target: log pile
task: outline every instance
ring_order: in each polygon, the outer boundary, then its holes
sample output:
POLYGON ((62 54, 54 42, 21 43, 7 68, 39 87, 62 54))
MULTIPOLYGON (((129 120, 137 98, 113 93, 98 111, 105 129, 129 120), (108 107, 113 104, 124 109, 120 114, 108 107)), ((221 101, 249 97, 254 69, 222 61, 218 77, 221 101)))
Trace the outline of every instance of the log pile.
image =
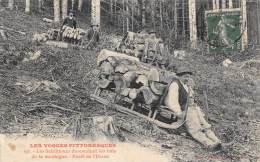
POLYGON ((82 40, 83 36, 85 36, 87 32, 80 28, 75 29, 65 26, 61 31, 58 29, 50 29, 46 32, 48 33, 35 33, 33 36, 33 41, 35 42, 39 42, 39 43, 48 41, 49 40, 61 40, 65 41, 69 40, 71 42, 76 42, 80 43, 82 40))
POLYGON ((75 40, 80 41, 85 34, 86 36, 86 32, 82 29, 78 28, 74 29, 66 26, 63 28, 64 32, 62 34, 62 38, 67 38, 75 40))
POLYGON ((134 56, 140 59, 142 62, 151 64, 164 69, 168 67, 169 63, 169 53, 163 42, 161 38, 157 38, 156 36, 149 34, 146 32, 135 33, 133 32, 128 32, 121 42, 117 48, 117 51, 125 53, 131 56, 134 56))
POLYGON ((145 64, 137 60, 137 58, 133 57, 120 53, 110 51, 106 50, 103 50, 98 57, 98 65, 100 69, 100 74, 98 84, 99 87, 105 89, 113 89, 117 93, 132 100, 137 100, 146 104, 150 105, 154 103, 158 102, 159 98, 163 95, 164 90, 167 86, 174 78, 177 79, 177 76, 173 73, 159 70, 147 64, 145 64))

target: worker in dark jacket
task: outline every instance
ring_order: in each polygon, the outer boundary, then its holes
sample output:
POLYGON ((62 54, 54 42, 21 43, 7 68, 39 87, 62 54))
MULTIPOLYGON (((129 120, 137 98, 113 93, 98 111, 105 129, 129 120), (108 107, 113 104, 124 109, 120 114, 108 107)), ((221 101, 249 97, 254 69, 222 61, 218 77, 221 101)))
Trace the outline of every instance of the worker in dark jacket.
POLYGON ((76 29, 76 25, 77 25, 76 21, 74 17, 74 13, 72 12, 70 12, 68 18, 67 16, 64 20, 61 28, 64 28, 62 27, 66 26, 76 29))
POLYGON ((77 25, 76 21, 74 17, 74 13, 71 11, 70 10, 69 16, 65 18, 60 29, 60 40, 69 41, 70 43, 71 39, 67 36, 70 35, 67 33, 71 33, 76 29, 77 25))

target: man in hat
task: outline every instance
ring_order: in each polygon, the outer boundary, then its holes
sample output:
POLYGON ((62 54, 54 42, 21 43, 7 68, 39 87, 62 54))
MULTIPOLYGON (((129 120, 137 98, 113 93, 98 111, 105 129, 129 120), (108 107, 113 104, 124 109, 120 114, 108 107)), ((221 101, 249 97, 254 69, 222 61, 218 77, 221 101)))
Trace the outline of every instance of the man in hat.
POLYGON ((70 41, 71 39, 69 38, 72 38, 72 35, 76 28, 77 22, 76 24, 76 20, 75 20, 73 11, 70 11, 69 16, 65 18, 62 24, 60 31, 60 41, 63 37, 64 40, 65 38, 68 39, 70 41))
POLYGON ((76 24, 77 26, 76 20, 75 20, 73 11, 70 11, 69 16, 65 18, 62 24, 62 28, 61 26, 62 30, 64 27, 65 26, 75 29, 76 29, 76 24))
POLYGON ((91 25, 91 29, 89 30, 88 31, 87 36, 89 43, 87 48, 89 49, 93 49, 96 45, 97 42, 99 42, 99 25, 91 25))

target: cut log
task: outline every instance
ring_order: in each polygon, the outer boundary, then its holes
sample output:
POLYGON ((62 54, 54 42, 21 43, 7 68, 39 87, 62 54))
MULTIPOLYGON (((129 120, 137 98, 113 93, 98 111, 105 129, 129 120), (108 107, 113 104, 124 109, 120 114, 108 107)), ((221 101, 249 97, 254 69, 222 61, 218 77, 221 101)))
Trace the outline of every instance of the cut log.
POLYGON ((7 40, 7 36, 5 32, 5 31, 0 29, 0 33, 3 40, 7 40))
POLYGON ((97 117, 93 117, 93 124, 94 126, 93 131, 94 135, 98 138, 103 137, 108 137, 116 135, 116 131, 115 128, 113 121, 113 117, 111 116, 95 116, 97 117))
POLYGON ((54 21, 52 20, 47 18, 43 18, 43 21, 48 23, 52 23, 54 21))
POLYGON ((57 47, 62 48, 69 48, 69 43, 63 42, 51 41, 47 41, 46 44, 48 45, 57 47))
POLYGON ((26 35, 26 33, 21 31, 18 31, 14 29, 3 26, 0 26, 0 29, 5 30, 11 31, 17 33, 24 35, 26 35))

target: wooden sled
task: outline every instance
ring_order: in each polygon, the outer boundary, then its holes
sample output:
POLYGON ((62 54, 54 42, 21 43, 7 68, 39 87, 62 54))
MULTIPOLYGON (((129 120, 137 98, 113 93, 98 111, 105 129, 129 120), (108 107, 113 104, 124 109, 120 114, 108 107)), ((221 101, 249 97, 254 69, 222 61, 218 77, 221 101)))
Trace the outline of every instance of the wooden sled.
POLYGON ((140 103, 136 103, 127 97, 116 94, 113 89, 102 89, 98 86, 93 94, 91 95, 91 99, 100 103, 107 106, 114 108, 119 112, 124 113, 138 117, 140 117, 158 126, 159 127, 167 129, 177 129, 183 125, 185 123, 188 106, 189 99, 188 99, 181 117, 178 118, 174 113, 165 106, 161 106, 155 109, 153 109, 148 105, 140 103), (112 102, 102 96, 103 91, 108 91, 109 93, 113 92, 116 96, 114 100, 112 102))

